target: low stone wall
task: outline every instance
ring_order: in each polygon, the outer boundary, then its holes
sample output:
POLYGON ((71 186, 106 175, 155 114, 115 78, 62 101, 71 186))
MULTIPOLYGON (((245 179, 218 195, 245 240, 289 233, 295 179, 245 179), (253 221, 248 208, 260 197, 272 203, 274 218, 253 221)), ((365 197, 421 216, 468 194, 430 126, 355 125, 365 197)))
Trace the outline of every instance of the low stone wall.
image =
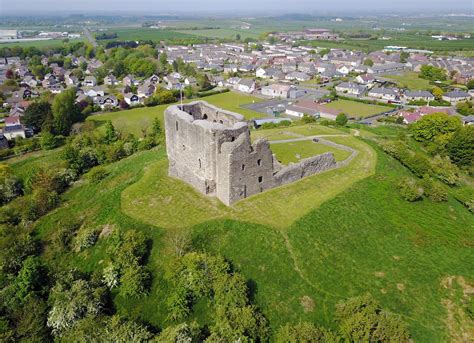
POLYGON ((282 185, 294 182, 302 178, 331 169, 336 167, 336 162, 333 153, 329 152, 323 154, 304 159, 296 164, 291 164, 288 166, 283 168, 278 172, 274 175, 275 181, 276 186, 282 185))

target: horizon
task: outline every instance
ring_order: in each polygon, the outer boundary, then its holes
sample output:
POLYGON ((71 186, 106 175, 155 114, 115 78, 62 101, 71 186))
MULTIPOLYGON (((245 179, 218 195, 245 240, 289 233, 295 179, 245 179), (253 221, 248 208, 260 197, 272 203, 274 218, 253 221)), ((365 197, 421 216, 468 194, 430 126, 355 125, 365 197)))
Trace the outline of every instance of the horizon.
POLYGON ((315 16, 334 15, 355 15, 376 13, 391 14, 406 14, 416 10, 423 10, 423 14, 470 14, 474 13, 474 6, 471 0, 462 0, 452 3, 439 0, 430 1, 424 0, 415 2, 410 0, 402 0, 395 3, 385 3, 375 0, 365 0, 354 3, 348 0, 334 0, 329 3, 320 1, 316 2, 308 0, 296 0, 290 4, 283 2, 278 2, 267 0, 241 0, 238 7, 235 3, 225 4, 216 0, 185 0, 177 4, 173 1, 167 0, 158 2, 150 0, 137 0, 132 4, 123 2, 117 5, 117 1, 104 0, 99 3, 93 0, 84 0, 79 3, 74 1, 45 0, 40 3, 32 3, 27 0, 18 0, 13 3, 5 0, 0 0, 0 12, 2 16, 61 15, 72 15, 76 14, 91 15, 146 15, 150 16, 163 15, 189 15, 196 16, 213 14, 218 15, 243 15, 247 14, 258 15, 306 14, 315 16))

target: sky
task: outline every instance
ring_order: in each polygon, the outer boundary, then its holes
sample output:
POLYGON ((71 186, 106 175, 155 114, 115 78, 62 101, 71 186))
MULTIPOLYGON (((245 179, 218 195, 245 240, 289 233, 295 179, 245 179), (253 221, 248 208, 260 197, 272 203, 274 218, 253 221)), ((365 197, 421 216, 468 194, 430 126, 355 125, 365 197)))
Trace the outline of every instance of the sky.
POLYGON ((92 13, 98 11, 102 14, 107 13, 129 12, 135 14, 158 14, 185 13, 189 14, 206 12, 227 14, 248 13, 263 14, 267 12, 321 14, 327 13, 368 12, 378 11, 397 12, 418 11, 412 13, 419 13, 436 11, 449 13, 456 12, 474 12, 474 0, 229 0, 104 0, 0 0, 0 14, 30 14, 38 13, 45 14, 82 12, 92 13))

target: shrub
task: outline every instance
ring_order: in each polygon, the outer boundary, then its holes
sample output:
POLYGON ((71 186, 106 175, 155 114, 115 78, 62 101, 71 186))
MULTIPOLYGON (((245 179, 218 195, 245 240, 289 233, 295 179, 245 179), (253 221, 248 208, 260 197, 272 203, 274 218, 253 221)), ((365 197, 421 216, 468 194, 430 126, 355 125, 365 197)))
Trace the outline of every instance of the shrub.
POLYGON ((51 133, 47 132, 43 132, 41 135, 40 140, 40 144, 42 149, 45 150, 51 150, 57 147, 59 142, 59 140, 51 133))
POLYGON ((337 335, 326 329, 317 327, 311 323, 304 322, 294 325, 287 324, 279 329, 276 336, 276 343, 299 342, 325 342, 332 343, 339 342, 337 335))
POLYGON ((144 270, 143 266, 137 265, 130 265, 125 268, 120 279, 120 294, 125 297, 138 297, 146 294, 147 284, 149 280, 150 276, 148 272, 144 270))
POLYGON ((426 175, 423 179, 422 184, 424 190, 424 194, 431 200, 437 202, 442 202, 447 201, 448 197, 448 192, 440 185, 434 180, 431 178, 427 176, 426 175))
POLYGON ((402 197, 403 198, 408 201, 413 202, 419 200, 421 200, 423 195, 423 188, 418 185, 415 179, 411 178, 404 178, 398 185, 399 192, 402 197))
POLYGON ((346 125, 348 120, 347 115, 343 113, 339 113, 336 118, 336 124, 340 126, 344 126, 346 125))
POLYGON ((113 264, 108 264, 110 265, 106 267, 103 272, 103 281, 108 288, 111 289, 117 287, 119 284, 119 280, 120 276, 119 272, 119 268, 113 264))
POLYGON ((310 115, 309 115, 305 113, 302 118, 302 122, 308 124, 308 123, 312 123, 316 122, 316 118, 314 116, 310 115))
POLYGON ((430 161, 431 169, 435 177, 441 181, 449 185, 455 185, 459 179, 458 175, 459 171, 456 165, 452 164, 449 157, 442 157, 437 155, 430 161))
POLYGON ((88 172, 86 176, 88 180, 93 183, 98 183, 108 176, 110 174, 109 173, 104 167, 98 166, 96 167, 95 167, 88 172))
POLYGON ((88 227, 84 227, 83 225, 78 231, 74 239, 74 251, 79 252, 92 246, 95 244, 98 238, 98 231, 94 228, 88 227))
POLYGON ((58 205, 60 199, 58 195, 55 191, 51 191, 47 189, 41 188, 33 190, 33 194, 25 198, 25 202, 24 207, 22 213, 22 219, 29 221, 33 221, 39 218, 47 213, 58 205))

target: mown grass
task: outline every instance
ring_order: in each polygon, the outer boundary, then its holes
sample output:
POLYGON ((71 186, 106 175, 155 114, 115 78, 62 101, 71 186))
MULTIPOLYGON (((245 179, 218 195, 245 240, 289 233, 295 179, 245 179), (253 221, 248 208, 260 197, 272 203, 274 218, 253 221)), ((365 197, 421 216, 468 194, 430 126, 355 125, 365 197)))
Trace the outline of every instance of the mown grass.
POLYGON ((384 75, 384 77, 393 81, 397 83, 400 88, 407 88, 411 90, 431 90, 433 87, 428 80, 424 79, 418 77, 418 73, 414 72, 407 72, 400 75, 384 75))
POLYGON ((386 112, 392 109, 391 107, 378 105, 366 104, 354 101, 348 100, 337 100, 332 102, 325 105, 326 107, 338 110, 338 111, 346 114, 350 117, 363 118, 375 115, 381 113, 386 112))
POLYGON ((296 163, 303 159, 313 156, 328 152, 333 152, 336 161, 341 161, 349 157, 351 153, 347 151, 339 149, 309 140, 304 141, 298 141, 283 143, 276 143, 271 145, 271 151, 275 154, 278 161, 285 165, 292 163, 296 163))
MULTIPOLYGON (((171 105, 167 104, 153 107, 142 107, 123 111, 104 113, 93 115, 87 118, 100 124, 110 120, 118 130, 124 133, 131 133, 137 136, 141 136, 143 128, 151 126, 153 119, 157 117, 162 120, 164 115, 164 111, 171 105)), ((251 96, 232 92, 228 92, 197 99, 193 99, 192 101, 202 100, 219 107, 242 114, 248 120, 255 118, 259 118, 264 116, 264 114, 240 107, 245 104, 261 101, 261 99, 251 96)))
POLYGON ((278 227, 286 227, 327 200, 346 189, 354 183, 372 174, 374 170, 375 153, 369 146, 353 137, 349 136, 340 138, 341 143, 354 148, 360 153, 348 166, 305 178, 295 183, 279 187, 248 198, 238 202, 231 207, 225 207, 213 198, 207 197, 197 192, 190 186, 167 176, 167 162, 159 162, 149 167, 141 180, 125 190, 122 197, 122 210, 130 216, 150 224, 166 228, 180 228, 187 227, 218 218, 225 217, 243 221, 278 227))
POLYGON ((329 127, 316 124, 309 124, 307 125, 301 125, 282 128, 269 129, 265 129, 255 130, 251 132, 251 137, 254 141, 259 138, 263 138, 270 141, 279 140, 291 139, 305 136, 324 135, 332 135, 345 134, 342 131, 329 127))

